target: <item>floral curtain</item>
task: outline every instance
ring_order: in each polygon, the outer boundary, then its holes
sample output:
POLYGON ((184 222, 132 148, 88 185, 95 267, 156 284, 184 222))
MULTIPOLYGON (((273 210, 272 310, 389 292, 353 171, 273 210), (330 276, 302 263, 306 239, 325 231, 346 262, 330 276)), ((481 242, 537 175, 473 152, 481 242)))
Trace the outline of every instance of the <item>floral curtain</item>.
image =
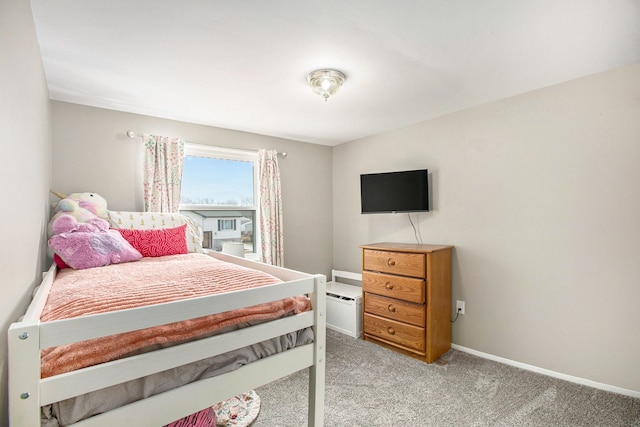
POLYGON ((180 192, 184 159, 184 141, 180 139, 144 134, 143 139, 145 152, 144 159, 144 174, 143 178, 144 194, 144 210, 148 212, 178 212, 180 197, 180 192))
POLYGON ((283 266, 284 262, 283 239, 283 223, 282 219, 283 215, 281 193, 280 175, 277 158, 277 151, 260 149, 258 153, 258 160, 260 191, 260 226, 261 242, 262 262, 278 266, 283 266))

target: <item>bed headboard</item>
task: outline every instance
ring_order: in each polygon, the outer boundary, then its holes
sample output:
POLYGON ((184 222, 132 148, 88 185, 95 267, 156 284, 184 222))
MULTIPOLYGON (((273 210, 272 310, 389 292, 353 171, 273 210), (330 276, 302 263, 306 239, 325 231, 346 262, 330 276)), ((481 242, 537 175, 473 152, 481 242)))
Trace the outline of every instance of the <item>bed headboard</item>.
POLYGON ((115 211, 108 211, 108 220, 112 228, 145 230, 154 229, 175 228, 187 223, 187 245, 189 252, 203 252, 202 245, 202 229, 197 223, 187 216, 177 213, 141 212, 115 211))

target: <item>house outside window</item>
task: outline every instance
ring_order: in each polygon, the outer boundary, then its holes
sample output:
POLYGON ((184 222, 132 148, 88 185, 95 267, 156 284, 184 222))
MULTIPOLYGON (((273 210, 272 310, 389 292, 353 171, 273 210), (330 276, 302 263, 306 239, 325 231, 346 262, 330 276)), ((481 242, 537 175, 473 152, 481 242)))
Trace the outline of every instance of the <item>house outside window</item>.
POLYGON ((185 157, 181 191, 180 212, 198 222, 203 230, 203 247, 221 252, 225 242, 244 243, 245 257, 257 259, 258 243, 258 193, 257 152, 190 144, 186 143, 185 148, 185 157))

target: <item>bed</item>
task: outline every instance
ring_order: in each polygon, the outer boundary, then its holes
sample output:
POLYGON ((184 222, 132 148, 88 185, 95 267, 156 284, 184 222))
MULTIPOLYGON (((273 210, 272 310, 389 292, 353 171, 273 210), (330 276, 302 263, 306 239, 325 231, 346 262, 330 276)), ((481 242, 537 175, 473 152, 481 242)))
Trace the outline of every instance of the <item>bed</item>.
POLYGON ((211 406, 230 397, 304 369, 309 369, 308 426, 322 426, 324 417, 325 289, 325 276, 308 274, 211 251, 201 254, 188 254, 264 273, 277 278, 279 282, 246 289, 235 289, 210 295, 195 295, 182 299, 108 311, 55 320, 41 320, 55 280, 59 272, 55 264, 45 273, 29 307, 21 320, 11 325, 8 332, 9 366, 9 420, 12 427, 41 425, 42 409, 96 394, 98 400, 104 400, 101 394, 130 388, 129 384, 143 382, 151 378, 211 361, 218 365, 206 375, 197 375, 164 391, 140 398, 68 425, 81 426, 117 426, 121 425, 162 426, 211 406), (81 365, 56 370, 46 363, 51 349, 80 345, 86 340, 102 340, 115 334, 133 334, 180 322, 197 324, 196 320, 301 296, 307 295, 311 309, 271 319, 264 318, 232 325, 224 325, 214 331, 190 337, 180 336, 179 342, 165 345, 149 345, 144 348, 119 354, 116 348, 108 361, 95 360, 87 366, 81 365), (250 347, 258 348, 259 355, 239 364, 236 354, 250 347), (267 346, 283 348, 265 352, 260 347, 265 342, 267 346), (237 366, 227 368, 225 360, 233 360, 237 366))

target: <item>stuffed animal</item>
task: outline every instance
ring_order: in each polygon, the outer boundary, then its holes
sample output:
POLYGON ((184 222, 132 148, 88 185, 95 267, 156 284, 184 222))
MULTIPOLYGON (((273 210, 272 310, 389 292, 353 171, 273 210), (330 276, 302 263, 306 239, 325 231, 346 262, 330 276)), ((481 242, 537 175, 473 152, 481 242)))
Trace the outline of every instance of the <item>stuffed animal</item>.
POLYGON ((100 218, 104 220, 108 219, 107 203, 105 199, 96 193, 74 193, 67 196, 63 194, 54 192, 57 196, 63 198, 58 203, 55 209, 55 213, 49 223, 48 230, 48 237, 55 235, 54 228, 59 228, 55 223, 64 215, 70 215, 75 218, 78 223, 87 223, 96 218, 100 218))
POLYGON ((103 266, 116 263, 135 261, 143 256, 127 242, 118 231, 109 229, 109 222, 98 217, 90 218, 87 222, 81 223, 72 215, 61 211, 52 225, 53 234, 49 241, 49 245, 64 264, 56 260, 59 267, 69 266, 75 269, 84 269, 103 266))
POLYGON ((53 235, 71 232, 103 232, 109 230, 109 222, 101 218, 96 217, 88 219, 88 222, 81 223, 73 216, 71 214, 62 212, 52 224, 52 231, 53 235))

